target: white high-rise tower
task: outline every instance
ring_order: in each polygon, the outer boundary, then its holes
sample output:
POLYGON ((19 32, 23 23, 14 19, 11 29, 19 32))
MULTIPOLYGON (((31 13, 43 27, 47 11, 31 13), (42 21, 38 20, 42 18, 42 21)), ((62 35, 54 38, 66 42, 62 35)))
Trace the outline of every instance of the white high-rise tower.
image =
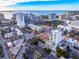
POLYGON ((25 27, 25 23, 24 16, 22 13, 18 13, 14 14, 16 15, 15 19, 16 17, 17 24, 20 28, 24 28, 25 27))

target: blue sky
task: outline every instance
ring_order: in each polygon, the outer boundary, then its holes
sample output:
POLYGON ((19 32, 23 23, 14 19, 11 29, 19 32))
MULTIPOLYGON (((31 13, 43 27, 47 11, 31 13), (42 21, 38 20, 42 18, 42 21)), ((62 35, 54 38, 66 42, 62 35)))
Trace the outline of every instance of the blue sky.
MULTIPOLYGON (((6 8, 3 8, 6 9, 11 9, 9 10, 15 9, 16 10, 20 9, 23 10, 21 9, 26 10, 79 10, 79 0, 6 0, 8 3, 6 3, 5 0, 3 0, 1 1, 0 2, 1 4, 2 2, 1 6, 6 8), (2 1, 4 1, 5 2, 3 5, 2 1)), ((3 10, 3 9, 2 9, 2 10, 3 10)))
POLYGON ((71 5, 79 3, 79 0, 53 0, 55 1, 50 0, 46 1, 48 0, 44 1, 46 0, 40 1, 41 0, 38 0, 34 1, 22 2, 19 3, 19 2, 14 5, 19 6, 31 6, 35 5, 33 6, 38 5, 36 6, 43 5, 52 5, 50 6, 55 5, 60 5, 58 4, 62 5, 63 4, 64 5, 69 4, 73 4, 71 5))

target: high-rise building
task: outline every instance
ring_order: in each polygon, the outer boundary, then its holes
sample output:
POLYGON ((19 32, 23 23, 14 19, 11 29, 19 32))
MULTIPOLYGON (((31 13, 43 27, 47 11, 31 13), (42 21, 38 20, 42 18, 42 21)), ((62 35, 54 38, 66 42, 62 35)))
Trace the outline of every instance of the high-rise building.
POLYGON ((51 40, 53 49, 56 50, 56 48, 58 44, 62 39, 62 31, 58 30, 56 30, 52 29, 51 39, 53 40, 51 40))
POLYGON ((39 16, 36 16, 35 18, 35 22, 36 24, 40 24, 42 19, 41 20, 39 16))
POLYGON ((64 16, 65 18, 65 19, 69 20, 73 20, 73 13, 65 12, 64 16))
POLYGON ((21 28, 25 27, 25 25, 24 14, 22 13, 15 13, 13 16, 17 22, 17 25, 21 28))
POLYGON ((30 17, 29 19, 28 14, 24 14, 24 17, 25 25, 28 25, 30 22, 30 17))
POLYGON ((49 15, 49 19, 54 20, 56 20, 56 13, 50 13, 49 15))
POLYGON ((29 13, 28 15, 29 23, 34 24, 38 24, 42 21, 40 21, 40 17, 32 13, 29 13))
POLYGON ((24 17, 29 19, 28 22, 31 23, 35 23, 35 15, 34 14, 30 12, 28 15, 28 17, 26 16, 24 17))

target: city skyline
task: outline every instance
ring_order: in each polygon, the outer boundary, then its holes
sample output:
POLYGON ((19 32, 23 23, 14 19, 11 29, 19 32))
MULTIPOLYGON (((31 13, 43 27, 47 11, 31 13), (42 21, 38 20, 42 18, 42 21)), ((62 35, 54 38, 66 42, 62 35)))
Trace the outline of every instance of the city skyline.
POLYGON ((0 59, 79 59, 79 0, 0 0, 0 59))
POLYGON ((40 10, 42 11, 38 10, 37 11, 33 10, 15 10, 17 11, 13 10, 15 11, 0 11, 0 39, 1 37, 0 44, 0 50, 1 48, 0 53, 1 51, 0 55, 0 59, 27 59, 25 58, 32 59, 39 59, 37 58, 46 59, 51 59, 72 58, 77 59, 75 58, 79 59, 79 25, 78 27, 79 23, 79 11, 55 11, 49 10, 51 11, 40 10), (68 54, 63 54, 63 53, 67 53, 68 54), (59 49, 60 52, 59 53, 58 50, 59 49), (69 46, 70 50, 68 48, 69 46), (75 56, 73 55, 76 54, 75 56), (62 54, 61 52, 62 51, 62 54), (38 55, 39 54, 41 55, 38 55))
POLYGON ((11 19, 12 15, 15 13, 20 13, 18 12, 22 13, 26 13, 24 14, 31 13, 32 13, 38 16, 41 15, 48 15, 50 13, 60 14, 64 14, 66 12, 64 11, 39 11, 41 10, 37 11, 31 11, 33 10, 28 11, 24 10, 19 10, 21 11, 10 11, 12 12, 8 11, 9 12, 5 11, 1 12, 3 11, 0 12, 3 13, 5 16, 5 18, 10 19, 11 19))

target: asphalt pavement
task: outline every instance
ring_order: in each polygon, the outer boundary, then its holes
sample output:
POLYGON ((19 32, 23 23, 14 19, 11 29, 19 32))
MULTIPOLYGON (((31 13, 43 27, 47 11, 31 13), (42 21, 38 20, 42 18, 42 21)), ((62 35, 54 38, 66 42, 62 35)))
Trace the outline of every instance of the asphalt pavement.
POLYGON ((8 51, 5 45, 5 41, 4 43, 3 39, 1 39, 1 43, 3 48, 4 55, 4 59, 9 59, 8 51))
POLYGON ((22 59, 22 55, 25 50, 25 47, 23 45, 19 52, 16 58, 17 59, 22 59))

